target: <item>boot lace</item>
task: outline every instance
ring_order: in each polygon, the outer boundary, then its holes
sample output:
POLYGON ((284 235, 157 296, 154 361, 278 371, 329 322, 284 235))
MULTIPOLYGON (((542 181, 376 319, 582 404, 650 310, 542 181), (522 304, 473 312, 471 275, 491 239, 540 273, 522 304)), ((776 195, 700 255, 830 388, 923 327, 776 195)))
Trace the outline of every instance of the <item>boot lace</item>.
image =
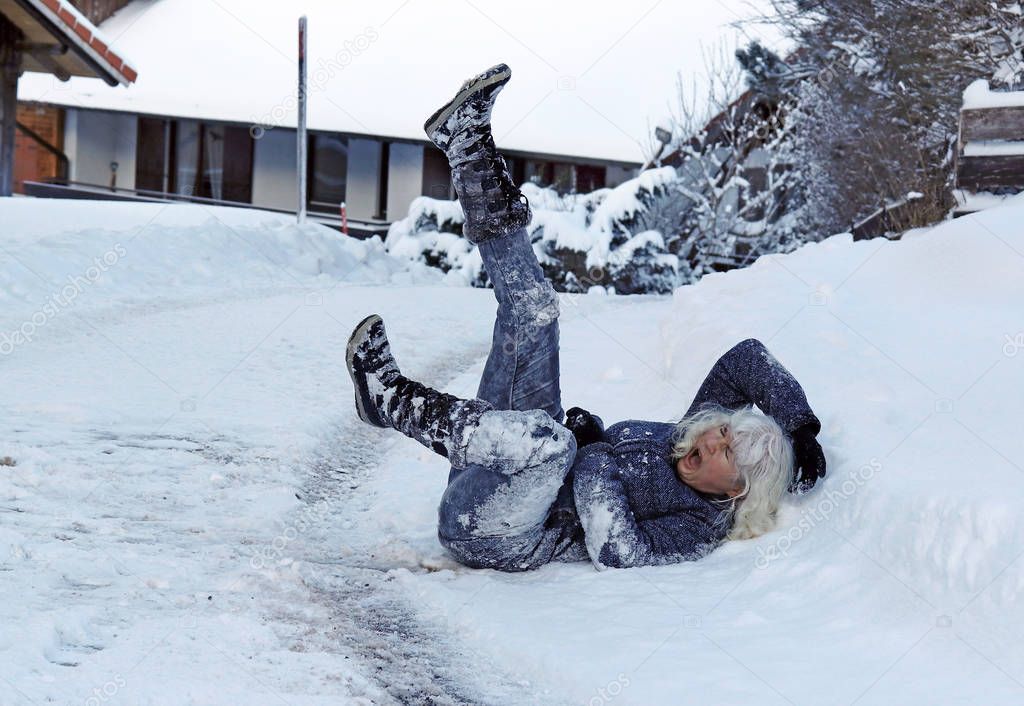
POLYGON ((490 192, 497 192, 495 198, 489 199, 487 205, 489 211, 493 213, 509 209, 526 198, 520 191, 513 181, 505 159, 498 151, 490 133, 482 137, 481 144, 482 154, 480 160, 482 164, 482 169, 490 174, 481 182, 484 190, 490 192))

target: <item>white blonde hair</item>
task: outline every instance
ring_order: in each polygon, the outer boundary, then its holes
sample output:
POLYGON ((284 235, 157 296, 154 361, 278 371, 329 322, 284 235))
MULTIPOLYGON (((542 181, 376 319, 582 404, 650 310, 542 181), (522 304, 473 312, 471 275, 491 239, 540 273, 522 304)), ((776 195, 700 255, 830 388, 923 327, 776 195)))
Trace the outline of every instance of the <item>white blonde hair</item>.
POLYGON ((671 460, 675 462, 689 453, 700 436, 707 431, 721 425, 728 426, 732 434, 731 446, 742 489, 735 497, 713 502, 724 503, 727 507, 720 517, 721 522, 731 521, 731 528, 726 536, 726 540, 745 539, 760 536, 774 528, 779 504, 791 480, 794 463, 792 445, 777 422, 769 416, 756 412, 750 405, 734 411, 712 405, 703 408, 678 422, 672 438, 671 460))

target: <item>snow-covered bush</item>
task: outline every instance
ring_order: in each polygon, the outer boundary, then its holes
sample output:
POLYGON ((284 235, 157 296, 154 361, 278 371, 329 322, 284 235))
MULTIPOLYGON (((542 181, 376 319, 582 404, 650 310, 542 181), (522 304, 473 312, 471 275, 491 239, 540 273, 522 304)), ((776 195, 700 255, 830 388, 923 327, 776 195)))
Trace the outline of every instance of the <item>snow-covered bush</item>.
POLYGON ((663 159, 677 167, 678 177, 673 187, 685 198, 682 219, 676 226, 666 246, 689 264, 693 280, 706 273, 748 265, 762 255, 790 251, 810 238, 794 229, 792 193, 799 173, 793 167, 790 150, 793 134, 786 118, 794 103, 792 97, 748 90, 744 78, 770 73, 782 61, 756 44, 749 49, 731 53, 722 45, 704 52, 706 82, 688 90, 685 76, 679 75, 676 107, 663 129, 670 135, 668 153, 663 159))
POLYGON ((784 62, 756 46, 743 57, 754 91, 795 100, 788 119, 794 137, 786 146, 800 177, 795 184, 793 212, 803 233, 842 231, 883 204, 915 191, 922 194, 898 228, 926 225, 942 218, 952 205, 951 191, 962 91, 978 78, 990 79, 994 88, 1018 89, 1024 85, 1024 24, 1019 0, 961 0, 953 3, 928 0, 771 0, 775 10, 772 18, 800 49, 784 62))
MULTIPOLYGON (((669 246, 681 223, 686 200, 678 190, 678 176, 674 168, 666 167, 647 171, 615 188, 598 190, 588 194, 559 195, 554 191, 526 183, 522 189, 532 205, 533 217, 528 229, 534 250, 547 276, 559 291, 584 292, 593 286, 610 287, 619 294, 671 292, 678 285, 689 281, 692 270, 669 246)), ((461 234, 464 216, 458 202, 419 197, 411 205, 408 217, 391 225, 385 244, 391 254, 440 268, 457 282, 481 287, 487 283, 478 252, 461 234)))
POLYGON ((393 223, 389 229, 385 244, 387 251, 394 256, 422 263, 438 269, 452 277, 458 282, 475 286, 484 286, 486 279, 478 253, 473 245, 462 236, 464 214, 458 202, 437 199, 421 196, 412 201, 407 218, 393 223))

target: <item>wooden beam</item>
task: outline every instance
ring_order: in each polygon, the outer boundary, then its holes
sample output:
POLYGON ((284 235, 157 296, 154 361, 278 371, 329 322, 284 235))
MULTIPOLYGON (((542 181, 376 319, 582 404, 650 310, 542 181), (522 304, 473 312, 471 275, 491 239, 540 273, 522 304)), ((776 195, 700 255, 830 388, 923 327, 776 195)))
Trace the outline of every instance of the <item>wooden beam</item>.
POLYGON ((1024 133, 1024 106, 1019 107, 1003 107, 980 109, 966 109, 961 111, 961 131, 960 138, 961 150, 967 142, 990 140, 1007 140, 1012 141, 1021 140, 1024 133))
POLYGON ((68 46, 59 43, 55 44, 51 43, 29 42, 17 42, 15 47, 18 51, 35 56, 41 55, 58 56, 65 55, 68 51, 68 46))
POLYGON ((988 191, 999 188, 1014 188, 1024 190, 1024 155, 1000 156, 959 157, 956 180, 958 188, 965 189, 969 191, 988 191))
MULTIPOLYGON (((55 48, 64 50, 62 51, 37 51, 25 52, 49 72, 51 73, 61 81, 67 81, 71 78, 71 74, 54 59, 54 56, 59 56, 67 52, 67 47, 63 47, 59 45, 51 45, 55 48)), ((47 49, 51 48, 48 45, 47 49)))
POLYGON ((16 48, 16 40, 20 34, 6 19, 0 16, 0 196, 10 196, 13 191, 13 172, 15 148, 17 97, 17 87, 21 69, 21 54, 16 48))

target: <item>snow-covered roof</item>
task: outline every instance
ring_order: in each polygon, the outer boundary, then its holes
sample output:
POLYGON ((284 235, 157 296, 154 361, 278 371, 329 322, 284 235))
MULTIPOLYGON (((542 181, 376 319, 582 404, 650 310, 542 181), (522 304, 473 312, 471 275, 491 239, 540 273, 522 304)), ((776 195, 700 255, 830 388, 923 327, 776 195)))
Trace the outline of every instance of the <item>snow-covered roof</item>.
POLYGON ((970 84, 963 94, 963 110, 994 108, 1017 107, 1024 107, 1024 91, 992 91, 987 80, 979 79, 970 84))
MULTIPOLYGON (((94 82, 77 78, 65 85, 40 74, 23 76, 18 98, 72 106, 284 126, 295 126, 297 17, 309 15, 309 126, 314 129, 423 141, 423 120, 456 90, 463 79, 501 60, 513 67, 513 79, 501 97, 494 119, 496 140, 503 149, 639 163, 655 126, 675 106, 677 72, 699 81, 704 73, 704 52, 719 40, 746 41, 729 23, 751 15, 760 0, 722 0, 700 4, 649 0, 595 5, 582 0, 498 2, 494 0, 298 0, 286 3, 242 0, 137 0, 102 24, 104 31, 136 58, 142 77, 130 88, 98 91, 94 82)), ((778 45, 778 36, 760 34, 769 45, 778 45)))
POLYGON ((65 80, 72 76, 99 78, 112 85, 128 85, 137 79, 137 72, 111 43, 91 22, 66 0, 0 0, 0 16, 6 17, 21 33, 28 48, 22 54, 23 69, 43 73, 65 80))

